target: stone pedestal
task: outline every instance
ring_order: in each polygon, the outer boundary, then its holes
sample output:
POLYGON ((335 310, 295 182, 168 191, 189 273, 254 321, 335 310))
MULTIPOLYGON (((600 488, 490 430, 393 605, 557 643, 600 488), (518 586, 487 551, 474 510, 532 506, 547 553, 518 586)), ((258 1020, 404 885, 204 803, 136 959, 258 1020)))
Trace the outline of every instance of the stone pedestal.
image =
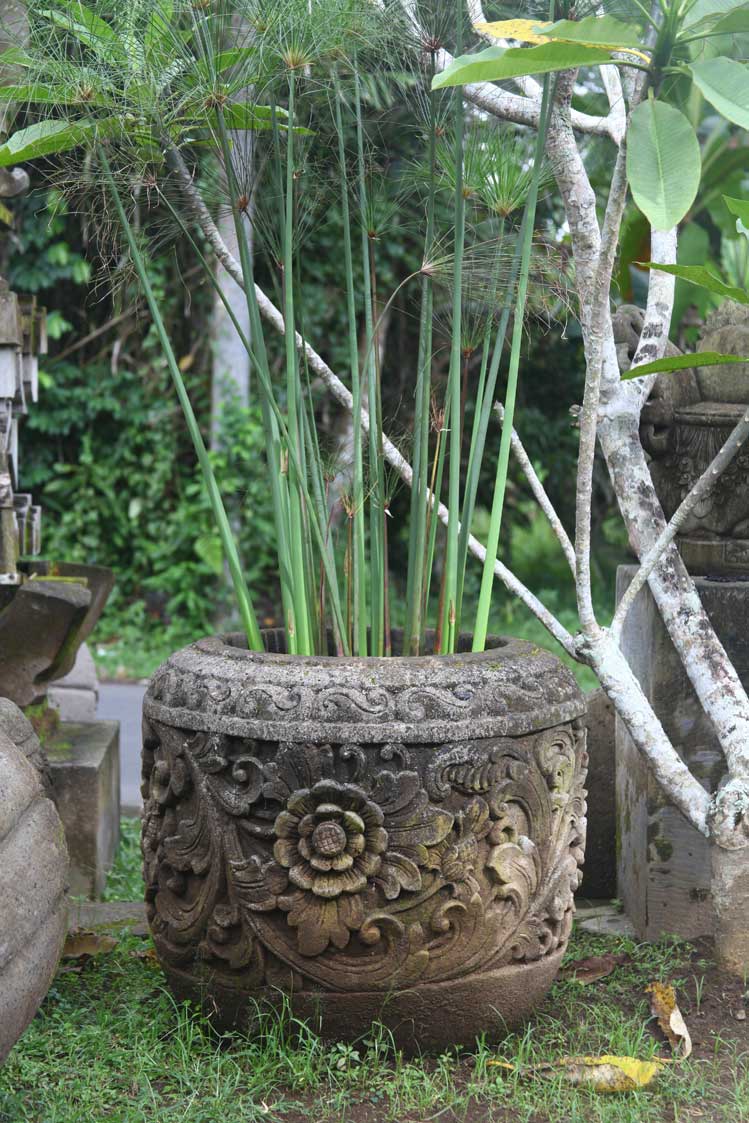
POLYGON ((587 706, 586 724, 589 761, 586 785, 588 793, 587 837, 582 882, 578 895, 583 898, 610 899, 617 896, 615 786, 615 713, 612 704, 601 689, 591 692, 586 696, 587 706))
MULTIPOLYGON (((618 894, 640 937, 652 939, 669 932, 688 939, 713 934, 715 923, 710 891, 711 865, 708 841, 674 808, 668 805, 620 719, 616 718, 618 894)), ((725 770, 724 759, 708 719, 702 709, 663 624, 649 589, 641 591, 628 617, 621 647, 670 739, 694 775, 704 782, 706 789, 714 792, 725 770)), ((697 579, 695 583, 708 616, 745 686, 749 685, 749 581, 697 579)), ((617 576, 617 602, 635 573, 635 566, 620 566, 617 576)))
POLYGON ((45 746, 51 769, 55 801, 64 826, 70 858, 70 894, 95 898, 103 892, 107 874, 113 862, 119 839, 120 800, 119 725, 111 720, 81 723, 62 722, 54 739, 45 746))

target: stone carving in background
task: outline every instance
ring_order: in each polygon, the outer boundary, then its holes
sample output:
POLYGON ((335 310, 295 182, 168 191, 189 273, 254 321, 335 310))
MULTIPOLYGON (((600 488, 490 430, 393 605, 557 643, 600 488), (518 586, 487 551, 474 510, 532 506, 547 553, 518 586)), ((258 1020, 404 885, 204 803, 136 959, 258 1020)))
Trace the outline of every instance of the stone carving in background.
MULTIPOLYGON (((708 466, 749 406, 749 363, 727 366, 699 367, 699 351, 714 351, 737 355, 749 355, 749 307, 726 301, 708 317, 695 357, 695 368, 659 376, 642 412, 640 432, 643 446, 650 457, 651 476, 666 516, 670 518, 690 489, 708 466)), ((676 540, 688 571, 697 575, 747 573, 749 565, 749 445, 742 448, 706 498, 692 511, 676 540)), ((642 321, 642 310, 625 305, 614 317, 621 369, 629 368, 642 321)))

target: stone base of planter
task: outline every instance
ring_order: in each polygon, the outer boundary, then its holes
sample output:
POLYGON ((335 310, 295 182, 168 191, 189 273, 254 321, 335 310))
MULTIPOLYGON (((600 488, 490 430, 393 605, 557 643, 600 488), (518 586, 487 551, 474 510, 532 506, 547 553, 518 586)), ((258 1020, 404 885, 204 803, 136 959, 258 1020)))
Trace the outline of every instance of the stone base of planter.
POLYGON ((281 997, 278 990, 269 988, 250 994, 217 982, 207 974, 202 986, 196 982, 195 972, 166 971, 170 987, 178 998, 199 1002, 219 1030, 251 1029, 262 1009, 277 1011, 286 1001, 293 1017, 303 1019, 325 1039, 355 1041, 372 1022, 381 1022, 392 1035, 395 1045, 410 1055, 421 1051, 440 1052, 458 1045, 473 1046, 479 1025, 488 1042, 500 1041, 509 1030, 523 1024, 542 1001, 559 971, 565 948, 534 962, 513 964, 488 972, 433 984, 424 984, 387 994, 372 992, 298 991, 281 997))
POLYGON ((61 723, 53 741, 45 746, 51 769, 54 798, 64 826, 70 858, 70 890, 73 895, 94 898, 103 893, 107 874, 113 862, 119 839, 120 803, 119 724, 113 720, 81 723, 61 723))

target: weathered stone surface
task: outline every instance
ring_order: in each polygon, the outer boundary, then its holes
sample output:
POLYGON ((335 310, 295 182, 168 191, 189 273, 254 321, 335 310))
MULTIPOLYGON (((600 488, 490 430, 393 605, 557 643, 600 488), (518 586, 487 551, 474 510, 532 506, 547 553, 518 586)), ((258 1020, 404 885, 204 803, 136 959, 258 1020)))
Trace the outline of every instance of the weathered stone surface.
POLYGON ((84 643, 78 650, 73 668, 63 677, 50 684, 47 693, 47 702, 59 713, 61 721, 74 722, 87 722, 96 720, 98 693, 98 682, 95 665, 88 646, 84 643))
POLYGON ((67 928, 67 856, 61 822, 51 801, 45 796, 39 775, 27 758, 4 733, 0 734, 0 1064, 29 1023, 45 994, 54 975, 67 928))
MULTIPOLYGON (((695 371, 682 372, 676 382, 672 373, 659 377, 650 400, 642 411, 641 436, 644 447, 651 457, 650 469, 653 482, 667 518, 671 517, 695 482, 703 474, 749 406, 749 363, 718 367, 699 367, 699 351, 713 351, 746 356, 749 343, 749 308, 732 302, 724 302, 708 319, 695 357, 695 371)), ((749 448, 746 444, 716 481, 712 491, 689 513, 677 536, 677 544, 690 574, 743 573, 749 571, 749 448)))
POLYGON ((95 690, 61 687, 55 684, 48 689, 47 700, 50 706, 57 711, 62 721, 76 723, 88 723, 96 720, 97 696, 95 690))
POLYGON ((52 798, 51 776, 48 762, 32 724, 14 702, 6 698, 0 698, 0 728, 38 771, 46 794, 52 798))
POLYGON ((550 654, 522 641, 500 639, 487 653, 401 659, 297 658, 279 653, 279 633, 268 633, 269 654, 248 653, 238 637, 202 641, 176 654, 154 676, 144 702, 144 857, 148 916, 159 958, 176 993, 200 999, 222 1025, 246 1024, 257 1002, 277 1003, 284 992, 297 1015, 313 1018, 327 1036, 358 1037, 372 1018, 381 1017, 404 1047, 441 1048, 484 1032, 494 1037, 527 1015, 552 982, 569 936, 585 836, 585 703, 570 673, 550 654))
POLYGON ((70 877, 71 893, 94 898, 102 893, 117 849, 120 817, 119 728, 116 722, 97 721, 92 723, 61 723, 57 734, 46 750, 50 763, 55 800, 64 825, 71 863, 70 877))
POLYGON ((587 838, 581 892, 585 897, 610 899, 616 897, 616 823, 615 790, 616 755, 615 750, 615 714, 613 706, 603 691, 599 689, 587 694, 587 747, 589 759, 586 785, 588 792, 587 838))
POLYGON ((53 568, 48 562, 35 559, 32 567, 35 578, 20 585, 0 585, 0 695, 10 698, 20 706, 26 706, 43 697, 50 683, 66 674, 73 668, 79 646, 87 637, 98 619, 113 585, 114 578, 111 571, 102 567, 57 563, 53 568), (62 581, 50 579, 54 575, 67 579, 62 581))
POLYGON ((69 635, 76 633, 82 626, 91 602, 91 593, 81 585, 33 580, 17 588, 0 586, 0 693, 20 706, 26 706, 43 696, 45 691, 44 678, 54 664, 69 635), (3 601, 4 596, 12 597, 6 607, 3 601))
MULTIPOLYGON (((619 719, 616 730, 619 893, 639 935, 649 939, 667 932, 690 938, 714 934, 715 920, 711 889, 711 857, 708 841, 687 822, 682 813, 668 805, 619 719)), ((715 735, 666 631, 649 590, 640 592, 626 623, 621 646, 665 730, 687 765, 710 792, 716 789, 725 771, 724 759, 715 735)), ((743 684, 749 687, 749 582, 695 578, 696 586, 706 611, 743 684)), ((617 600, 622 596, 636 568, 623 565, 617 574, 617 600)))

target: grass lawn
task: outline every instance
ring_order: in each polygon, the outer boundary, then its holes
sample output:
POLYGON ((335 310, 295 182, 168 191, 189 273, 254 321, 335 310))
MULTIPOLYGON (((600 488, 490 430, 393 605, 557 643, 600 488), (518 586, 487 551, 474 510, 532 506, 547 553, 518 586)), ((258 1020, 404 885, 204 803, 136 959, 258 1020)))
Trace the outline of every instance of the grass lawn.
MULTIPOLYGON (((532 1022, 496 1048, 478 1044, 437 1057, 406 1059, 391 1048, 385 1031, 374 1026, 353 1044, 328 1044, 287 1018, 269 1018, 254 1035, 218 1037, 197 1010, 173 1002, 151 953, 151 941, 122 927, 115 948, 83 964, 67 961, 33 1023, 0 1072, 0 1120, 5 1123, 249 1123, 259 1120, 287 1123, 414 1123, 418 1121, 522 1123, 724 1123, 749 1119, 749 1034, 742 1016, 747 1001, 746 982, 719 974, 711 960, 709 946, 666 941, 654 945, 575 932, 567 960, 611 952, 629 957, 608 976, 585 986, 571 978, 558 982, 532 1022), (534 1075, 530 1067, 574 1055, 670 1056, 670 1050, 651 1017, 645 987, 652 979, 671 982, 695 1044, 691 1059, 669 1065, 648 1089, 609 1096, 567 1085, 560 1074, 534 1075), (515 1066, 513 1070, 491 1064, 496 1058, 515 1066)), ((129 823, 108 895, 132 899, 138 883, 135 824, 129 823)))

